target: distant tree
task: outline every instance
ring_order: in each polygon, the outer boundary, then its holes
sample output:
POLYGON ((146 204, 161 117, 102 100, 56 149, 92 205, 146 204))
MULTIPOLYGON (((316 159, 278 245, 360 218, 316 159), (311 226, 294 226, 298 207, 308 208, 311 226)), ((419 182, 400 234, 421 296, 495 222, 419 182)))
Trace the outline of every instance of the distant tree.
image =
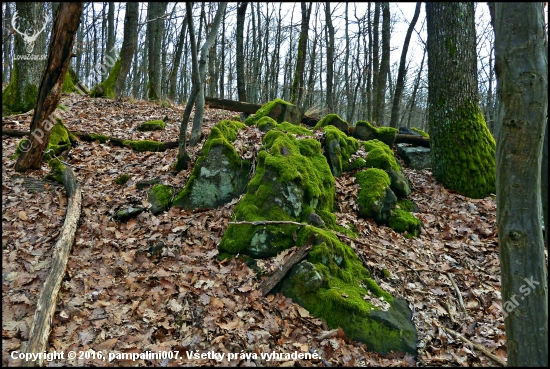
POLYGON ((302 101, 304 93, 304 77, 307 47, 309 24, 312 8, 312 4, 310 1, 309 6, 304 2, 301 2, 302 15, 301 30, 298 45, 298 53, 296 61, 296 65, 292 89, 290 102, 301 108, 302 106, 302 101))
POLYGON ((384 2, 381 4, 382 8, 382 52, 379 72, 378 75, 377 89, 374 91, 376 95, 376 102, 377 106, 376 111, 377 115, 373 116, 378 126, 384 126, 385 110, 385 100, 387 77, 390 71, 390 17, 389 2, 384 2))
POLYGON ((247 101, 246 91, 245 87, 244 76, 244 55, 243 51, 244 47, 243 43, 244 33, 244 24, 247 6, 248 6, 248 2, 240 2, 237 6, 237 13, 236 36, 236 63, 237 85, 238 101, 247 101))
POLYGON ((161 49, 162 39, 164 32, 164 19, 161 19, 166 10, 167 2, 149 2, 148 7, 147 20, 148 18, 147 31, 148 63, 148 68, 149 80, 147 88, 147 95, 150 100, 157 100, 161 98, 161 49))
POLYGON ((516 367, 548 366, 548 289, 540 208, 541 194, 541 155, 547 121, 548 93, 548 66, 546 45, 547 39, 546 35, 543 3, 492 3, 492 15, 495 34, 495 66, 499 107, 495 129, 497 140, 496 162, 497 168, 497 219, 499 234, 499 253, 500 257, 503 307, 505 320, 508 365, 516 367))
POLYGON ((463 195, 474 198, 482 198, 495 192, 495 142, 487 127, 479 105, 477 72, 476 37, 474 19, 474 3, 459 2, 441 3, 428 3, 426 4, 427 24, 428 76, 428 118, 430 134, 432 169, 435 179, 449 189, 455 190, 463 195))
POLYGON ((120 71, 116 79, 114 90, 115 97, 120 97, 129 72, 131 67, 132 60, 137 43, 139 12, 139 3, 127 2, 126 5, 126 11, 124 23, 124 36, 120 54, 121 64, 120 71))
POLYGON ((411 37, 413 31, 419 17, 420 12, 421 8, 421 2, 417 2, 414 15, 412 20, 408 28, 404 42, 399 66, 398 74, 393 101, 391 117, 389 126, 392 127, 397 128, 399 119, 399 113, 401 102, 402 94, 404 87, 404 83, 406 71, 406 58, 411 37))
POLYGON ((326 23, 327 43, 327 47, 326 56, 327 60, 326 79, 326 100, 327 108, 329 113, 334 113, 333 90, 334 66, 335 31, 332 22, 332 16, 330 8, 330 2, 325 2, 325 19, 326 23))

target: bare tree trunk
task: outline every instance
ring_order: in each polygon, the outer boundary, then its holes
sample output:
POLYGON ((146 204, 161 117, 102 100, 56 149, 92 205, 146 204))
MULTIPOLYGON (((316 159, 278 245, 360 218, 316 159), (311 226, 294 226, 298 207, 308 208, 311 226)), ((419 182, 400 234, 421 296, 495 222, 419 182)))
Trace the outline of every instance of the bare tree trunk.
POLYGON ((379 39, 379 27, 380 11, 381 5, 379 2, 375 2, 374 18, 373 25, 373 48, 372 46, 373 54, 373 80, 372 93, 373 97, 372 110, 372 119, 377 121, 379 116, 379 110, 378 95, 377 91, 379 90, 380 70, 380 66, 379 39))
POLYGON ((378 76, 378 84, 376 92, 377 96, 376 101, 378 105, 377 110, 378 115, 374 117, 377 125, 382 126, 384 125, 385 115, 385 97, 387 77, 390 69, 390 19, 389 2, 382 2, 382 16, 383 20, 382 25, 382 55, 380 68, 378 76))
POLYGON ((415 107, 416 102, 416 98, 420 83, 421 76, 424 64, 425 58, 427 52, 427 48, 425 48, 423 54, 423 55, 417 76, 414 85, 412 94, 410 100, 409 107, 408 112, 409 110, 408 116, 407 127, 411 128, 411 119, 413 111, 415 107))
POLYGON ((545 127, 547 123, 548 89, 548 68, 544 11, 543 3, 491 3, 495 37, 495 56, 499 103, 498 122, 496 126, 497 146, 496 156, 497 174, 497 219, 499 234, 499 252, 501 269, 502 295, 508 359, 508 365, 517 367, 548 366, 548 290, 540 209, 541 193, 541 156, 545 127))
POLYGON ((326 26, 327 40, 328 42, 326 54, 327 61, 326 84, 326 101, 328 113, 334 113, 333 92, 333 84, 334 62, 334 39, 335 31, 332 22, 332 17, 330 9, 330 2, 325 2, 325 14, 326 26))
POLYGON ((237 7, 236 44, 236 63, 237 85, 238 100, 246 103, 247 99, 244 78, 244 65, 243 42, 244 34, 243 36, 245 18, 248 2, 241 2, 237 7))
POLYGON ((398 74, 393 102, 391 118, 390 123, 390 127, 397 128, 397 124, 399 119, 399 111, 401 103, 402 93, 404 85, 406 70, 405 66, 407 54, 411 36, 419 16, 421 8, 421 2, 417 2, 414 15, 412 20, 408 28, 405 39, 401 56, 398 74))
MULTIPOLYGON (((120 97, 129 72, 136 47, 137 42, 139 7, 139 3, 127 2, 124 26, 124 38, 120 54, 121 64, 121 68, 116 80, 114 88, 115 97, 120 97)), ((137 63, 136 59, 135 63, 137 63)))
POLYGON ((298 46, 298 53, 294 78, 290 102, 302 109, 302 101, 304 93, 304 73, 306 57, 309 23, 312 7, 312 3, 310 2, 308 7, 305 2, 301 2, 302 16, 302 20, 300 36, 298 46))
POLYGON ((147 95, 150 100, 157 100, 161 98, 161 50, 162 38, 164 31, 164 19, 157 19, 164 15, 167 4, 166 2, 148 2, 148 8, 147 40, 148 44, 148 72, 149 78, 147 91, 147 95))
POLYGON ((105 55, 109 57, 112 60, 116 60, 115 45, 115 19, 114 15, 115 7, 115 2, 109 2, 108 5, 107 29, 107 36, 106 51, 105 55))
POLYGON ((80 19, 80 15, 82 11, 82 2, 76 3, 61 3, 58 10, 52 33, 48 56, 48 63, 38 91, 38 96, 30 129, 30 149, 19 156, 15 166, 16 171, 23 172, 29 169, 40 169, 44 150, 48 144, 51 131, 55 123, 50 121, 61 97, 62 85, 71 59, 73 43, 80 19))
MULTIPOLYGON (((200 59, 197 61, 199 66, 197 83, 198 87, 197 98, 195 102, 195 112, 192 130, 189 144, 192 146, 196 145, 199 141, 202 127, 204 110, 204 87, 206 72, 207 56, 209 50, 217 36, 217 33, 227 6, 227 2, 220 2, 213 22, 209 33, 200 51, 200 59)), ((192 22, 190 18, 188 22, 192 22)))

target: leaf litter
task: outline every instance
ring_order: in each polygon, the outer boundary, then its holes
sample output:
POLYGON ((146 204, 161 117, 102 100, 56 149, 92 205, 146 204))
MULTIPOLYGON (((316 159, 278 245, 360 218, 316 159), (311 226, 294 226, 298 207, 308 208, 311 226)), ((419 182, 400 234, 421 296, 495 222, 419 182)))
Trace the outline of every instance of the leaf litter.
MULTIPOLYGON (((189 211, 173 208, 156 216, 144 211, 134 220, 118 223, 113 217, 117 209, 130 205, 146 205, 146 189, 137 189, 136 182, 157 179, 180 190, 185 184, 212 125, 237 114, 221 110, 206 109, 201 142, 188 150, 192 160, 189 169, 176 174, 171 170, 177 154, 177 148, 158 153, 142 153, 97 142, 81 142, 70 152, 68 162, 72 165, 83 191, 82 214, 63 283, 59 293, 47 350, 89 352, 88 358, 55 360, 48 365, 106 366, 111 365, 152 366, 490 366, 495 363, 469 345, 448 335, 443 327, 449 328, 486 348, 502 360, 506 360, 505 336, 502 309, 495 200, 491 197, 476 200, 448 191, 435 181, 430 171, 403 168, 413 185, 410 197, 420 210, 415 214, 425 225, 419 237, 408 239, 389 228, 356 216, 356 196, 358 188, 351 173, 335 178, 338 206, 337 223, 348 228, 355 227, 360 234, 356 240, 344 239, 357 253, 378 284, 395 296, 407 299, 418 331, 418 358, 394 352, 385 356, 369 351, 365 344, 349 340, 341 329, 329 330, 325 323, 280 294, 261 297, 257 275, 240 260, 218 261, 217 248, 239 198, 215 209, 189 211), (94 359, 93 353, 140 353, 178 350, 179 358, 170 360, 150 359, 105 361, 94 359), (266 361, 259 354, 272 353, 318 353, 319 359, 266 361), (223 359, 187 357, 195 352, 238 353, 255 353, 259 358, 223 359), (162 252, 152 257, 150 247, 158 241, 165 242, 162 252), (115 185, 114 180, 122 173, 128 173, 131 179, 124 185, 115 185), (461 293, 464 310, 456 294, 461 293)), ((63 222, 67 202, 62 187, 46 183, 43 191, 29 191, 13 168, 16 161, 11 159, 19 139, 3 136, 2 226, 3 230, 2 364, 8 366, 21 366, 21 360, 10 357, 11 351, 24 351, 39 294, 49 270, 52 250, 63 222)), ((76 95, 63 95, 63 104, 69 108, 61 114, 68 129, 127 139, 150 139, 166 142, 177 140, 183 106, 164 107, 145 101, 93 99, 76 95), (158 132, 138 132, 136 126, 146 120, 168 119, 166 130, 158 132)), ((253 159, 261 147, 262 133, 253 126, 239 131, 235 145, 242 158, 253 159)), ((267 273, 276 272, 292 249, 283 254, 257 263, 267 273)), ((16 129, 30 126, 31 116, 3 117, 2 127, 16 129)), ((44 164, 41 169, 25 172, 24 177, 42 179, 49 171, 44 164)))

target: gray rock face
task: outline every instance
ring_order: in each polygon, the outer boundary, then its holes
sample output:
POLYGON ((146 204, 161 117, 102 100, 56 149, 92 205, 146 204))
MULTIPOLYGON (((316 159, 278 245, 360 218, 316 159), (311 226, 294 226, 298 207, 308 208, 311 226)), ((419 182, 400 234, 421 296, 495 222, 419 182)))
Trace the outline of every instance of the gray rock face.
POLYGON ((392 169, 386 171, 390 177, 391 183, 390 187, 397 197, 401 199, 408 197, 411 192, 408 179, 405 176, 402 171, 396 171, 392 169))
POLYGON ((127 221, 130 219, 134 218, 144 211, 146 209, 142 207, 130 207, 125 209, 121 210, 116 213, 116 218, 121 221, 127 221))
POLYGON ((431 164, 430 149, 425 147, 417 147, 409 146, 406 144, 397 144, 397 152, 404 161, 407 166, 413 169, 424 169, 431 168, 431 164))
POLYGON ((343 169, 342 167, 341 148, 340 144, 338 140, 329 140, 325 145, 325 153, 332 172, 335 177, 338 177, 342 175, 343 169))
POLYGON ((243 161, 241 166, 236 168, 230 157, 231 154, 224 145, 215 145, 211 149, 197 165, 199 168, 198 175, 190 180, 183 193, 174 201, 174 205, 184 208, 192 209, 201 208, 215 208, 228 202, 242 194, 244 191, 248 182, 248 176, 251 168, 249 163, 243 161))

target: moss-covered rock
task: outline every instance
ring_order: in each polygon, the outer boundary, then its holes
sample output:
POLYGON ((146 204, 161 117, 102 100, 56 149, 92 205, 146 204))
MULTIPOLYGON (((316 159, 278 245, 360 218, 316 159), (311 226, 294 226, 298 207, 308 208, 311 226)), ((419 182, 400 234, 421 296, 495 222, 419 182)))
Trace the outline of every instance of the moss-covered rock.
POLYGON ((165 129, 166 123, 162 120, 155 120, 151 121, 145 122, 138 126, 138 131, 143 132, 148 131, 163 130, 165 129))
POLYGON ((63 184, 63 171, 65 170, 65 166, 62 162, 55 158, 48 160, 48 165, 49 165, 52 171, 51 175, 47 176, 47 178, 51 178, 53 179, 59 183, 63 184))
POLYGON ((117 212, 115 217, 120 221, 127 221, 133 218, 134 218, 140 214, 146 209, 142 207, 127 207, 129 208, 122 209, 117 212))
POLYGON ((335 127, 346 134, 348 134, 350 126, 348 122, 345 121, 336 114, 328 114, 320 120, 315 126, 315 129, 331 125, 335 127))
POLYGON ((92 97, 104 97, 113 99, 115 98, 114 89, 115 83, 117 78, 120 73, 121 69, 121 61, 120 57, 119 57, 109 73, 109 76, 102 82, 93 88, 89 95, 92 97))
POLYGON ((348 137, 346 134, 336 127, 331 125, 324 126, 325 140, 325 155, 330 166, 332 172, 335 177, 341 175, 344 171, 349 169, 349 160, 352 154, 358 150, 360 145, 358 141, 352 137, 348 137))
POLYGON ((171 186, 160 184, 151 188, 148 192, 148 201, 151 205, 150 212, 155 215, 169 208, 171 203, 172 198, 174 193, 174 189, 171 186))
POLYGON ((75 82, 73 79, 73 75, 67 71, 62 87, 62 92, 65 93, 72 93, 77 91, 75 86, 75 82))
POLYGON ((383 142, 391 148, 393 146, 398 131, 396 128, 388 127, 380 127, 378 128, 366 121, 358 121, 355 126, 353 132, 353 137, 365 141, 377 139, 383 142))
POLYGON ((269 131, 270 130, 277 126, 278 123, 272 118, 268 116, 265 116, 257 120, 257 126, 260 131, 265 132, 269 131))
POLYGON ((47 161, 54 155, 60 155, 63 151, 71 149, 72 145, 71 139, 68 131, 63 122, 60 118, 55 118, 56 122, 53 126, 50 133, 49 142, 46 148, 45 153, 43 159, 47 161))
POLYGON ((295 124, 300 124, 302 115, 299 108, 292 104, 281 99, 278 98, 265 104, 252 115, 247 118, 244 123, 248 126, 256 124, 261 117, 268 116, 274 119, 278 124, 286 121, 295 124))
POLYGON ((165 147, 163 142, 159 142, 150 140, 139 140, 137 141, 129 140, 122 141, 123 146, 128 146, 135 151, 140 152, 144 152, 148 151, 153 152, 161 152, 165 151, 165 147))
POLYGON ((357 201, 359 205, 359 215, 365 218, 372 218, 380 225, 387 224, 390 218, 392 209, 394 209, 397 198, 390 187, 391 182, 387 173, 381 169, 373 168, 355 173, 355 178, 360 187, 357 201))
POLYGON ((364 159, 360 157, 355 159, 348 167, 350 171, 353 171, 365 168, 367 168, 367 165, 364 159))
POLYGON ((358 258, 351 247, 339 241, 333 233, 309 227, 299 232, 298 243, 312 232, 317 235, 314 248, 310 252, 306 261, 294 266, 281 284, 279 291, 308 310, 312 315, 324 318, 330 329, 341 327, 350 339, 366 343, 369 349, 385 354, 391 351, 402 351, 416 356, 416 331, 411 321, 411 314, 406 303, 396 299, 381 289, 371 277, 358 258))
POLYGON ((414 127, 411 127, 411 130, 419 134, 423 137, 428 138, 430 138, 429 134, 425 132, 424 131, 414 127))
MULTIPOLYGON (((264 148, 260 151, 254 178, 249 182, 247 192, 235 209, 236 220, 254 221, 259 220, 289 220, 304 222, 312 211, 318 214, 327 225, 335 224, 333 212, 335 189, 334 180, 325 157, 323 156, 320 143, 312 139, 297 140, 294 136, 272 129, 263 137, 264 148)), ((273 256, 285 249, 294 245, 293 235, 299 227, 291 225, 277 226, 229 225, 219 246, 220 253, 226 252, 234 254, 241 253, 260 258, 273 256)))
POLYGON ((385 170, 390 179, 391 183, 390 187, 395 194, 399 199, 406 198, 411 192, 409 181, 401 170, 397 171, 393 169, 385 170))
POLYGON ((388 145, 376 139, 368 141, 362 143, 367 153, 365 160, 367 167, 371 167, 386 170, 392 169, 396 171, 401 171, 401 169, 395 158, 393 152, 388 145))
POLYGON ((404 162, 406 166, 410 168, 419 170, 424 169, 431 168, 432 165, 431 160, 431 152, 430 148, 424 147, 419 147, 411 146, 404 143, 400 143, 396 145, 398 154, 404 162))
POLYGON ((115 179, 114 182, 119 185, 123 185, 127 183, 127 182, 130 178, 130 176, 128 174, 124 173, 115 179))
POLYGON ((422 226, 422 222, 411 214, 409 211, 402 209, 395 209, 392 213, 390 217, 388 225, 397 232, 407 232, 407 236, 411 237, 415 237, 420 233, 422 226))
POLYGON ((191 209, 200 208, 214 208, 224 204, 243 193, 248 182, 251 165, 248 161, 242 160, 231 143, 236 139, 236 135, 239 130, 245 127, 243 123, 235 121, 223 120, 212 128, 210 135, 205 143, 185 188, 180 191, 174 200, 174 206, 191 209))

